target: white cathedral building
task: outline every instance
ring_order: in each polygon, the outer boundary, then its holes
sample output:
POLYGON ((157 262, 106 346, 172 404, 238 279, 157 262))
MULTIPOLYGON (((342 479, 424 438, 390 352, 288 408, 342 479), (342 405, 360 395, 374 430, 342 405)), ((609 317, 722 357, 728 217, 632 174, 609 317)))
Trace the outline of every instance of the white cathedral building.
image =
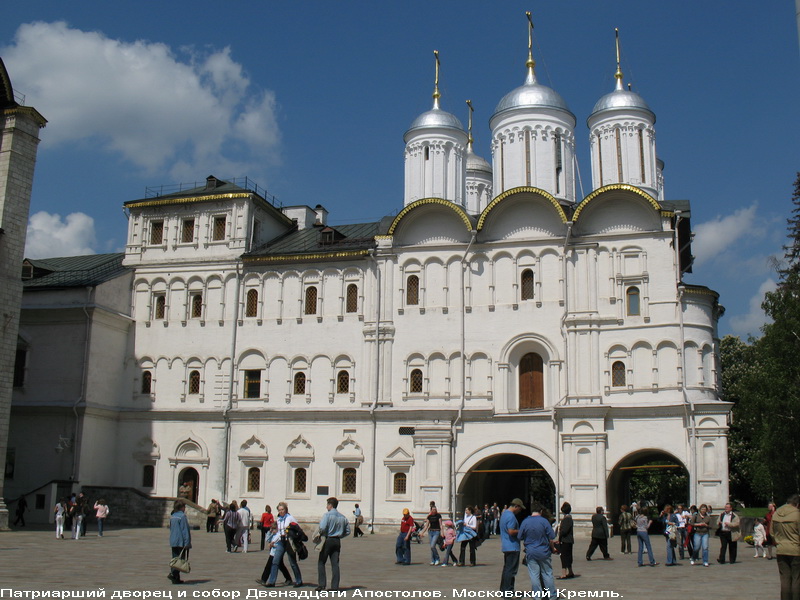
POLYGON ((157 497, 177 496, 181 487, 198 503, 245 498, 257 508, 286 499, 297 518, 317 518, 328 495, 338 496, 346 515, 359 502, 369 522, 395 523, 404 507, 424 516, 431 500, 444 512, 461 511, 466 504, 538 499, 553 509, 569 500, 578 519, 629 500, 630 469, 656 460, 678 465, 690 475, 686 501, 720 506, 728 500, 727 432, 730 407, 718 395, 718 294, 681 278, 691 265, 689 203, 665 200, 661 163, 656 152, 655 115, 641 96, 625 88, 618 68, 616 89, 599 99, 587 120, 593 191, 584 198, 576 196, 575 153, 587 136, 576 131, 576 118, 558 92, 539 83, 529 54, 523 85, 502 96, 491 118, 492 164, 473 153, 471 132, 440 106, 437 85, 432 108, 415 119, 405 133, 404 207, 380 222, 332 226, 322 205, 279 207, 251 183, 208 178, 206 185, 127 202, 128 234, 125 254, 27 261, 5 489, 9 498, 51 481, 129 488, 157 497))

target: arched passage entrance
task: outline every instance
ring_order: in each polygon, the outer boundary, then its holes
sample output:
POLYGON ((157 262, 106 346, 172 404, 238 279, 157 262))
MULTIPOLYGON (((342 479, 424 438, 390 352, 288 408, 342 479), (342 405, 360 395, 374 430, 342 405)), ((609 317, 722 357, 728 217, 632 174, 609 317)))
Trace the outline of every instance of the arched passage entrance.
POLYGON ((180 471, 178 479, 178 485, 177 496, 195 503, 197 503, 198 498, 199 478, 198 472, 193 467, 186 467, 180 471))
POLYGON ((659 508, 666 504, 684 503, 687 507, 690 499, 689 474, 683 463, 674 456, 659 449, 645 449, 626 456, 612 469, 607 482, 608 507, 612 515, 616 517, 622 504, 630 505, 634 500, 641 506, 655 505, 659 508))
POLYGON ((521 498, 528 508, 534 499, 553 512, 554 508, 555 485, 548 472, 536 460, 524 455, 503 453, 493 455, 481 460, 467 472, 458 488, 459 501, 458 506, 459 511, 468 505, 491 505, 496 502, 501 508, 515 498, 521 498))

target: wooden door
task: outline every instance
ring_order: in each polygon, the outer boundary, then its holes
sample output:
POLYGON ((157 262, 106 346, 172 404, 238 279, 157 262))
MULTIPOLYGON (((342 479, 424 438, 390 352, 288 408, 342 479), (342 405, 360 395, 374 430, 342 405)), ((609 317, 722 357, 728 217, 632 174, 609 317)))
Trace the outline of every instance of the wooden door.
POLYGON ((519 410, 525 410, 542 409, 544 405, 543 382, 543 361, 540 355, 533 353, 528 353, 522 357, 520 361, 519 374, 519 410))

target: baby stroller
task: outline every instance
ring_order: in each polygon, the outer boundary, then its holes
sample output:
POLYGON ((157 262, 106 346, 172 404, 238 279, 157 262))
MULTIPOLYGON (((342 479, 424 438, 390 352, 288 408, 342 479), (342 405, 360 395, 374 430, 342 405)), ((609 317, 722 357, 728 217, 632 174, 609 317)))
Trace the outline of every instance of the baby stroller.
POLYGON ((415 520, 411 534, 410 541, 416 541, 418 544, 422 542, 420 534, 421 527, 415 520))

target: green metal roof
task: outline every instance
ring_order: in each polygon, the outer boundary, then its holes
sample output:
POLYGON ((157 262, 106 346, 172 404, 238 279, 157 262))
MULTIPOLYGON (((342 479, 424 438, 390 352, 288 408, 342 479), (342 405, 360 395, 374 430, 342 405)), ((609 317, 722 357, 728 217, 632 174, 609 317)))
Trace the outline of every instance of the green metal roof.
POLYGON ((274 261, 284 258, 297 260, 312 259, 318 260, 328 256, 332 259, 342 258, 342 253, 365 251, 375 247, 376 243, 374 237, 381 232, 381 222, 366 223, 331 226, 316 226, 300 230, 294 230, 244 255, 242 259, 256 262, 260 259, 268 258, 274 261))
POLYGON ((114 253, 66 257, 60 257, 41 259, 25 259, 24 265, 32 267, 32 278, 23 278, 23 289, 34 289, 80 287, 93 286, 115 278, 131 270, 122 266, 124 253, 114 253))

